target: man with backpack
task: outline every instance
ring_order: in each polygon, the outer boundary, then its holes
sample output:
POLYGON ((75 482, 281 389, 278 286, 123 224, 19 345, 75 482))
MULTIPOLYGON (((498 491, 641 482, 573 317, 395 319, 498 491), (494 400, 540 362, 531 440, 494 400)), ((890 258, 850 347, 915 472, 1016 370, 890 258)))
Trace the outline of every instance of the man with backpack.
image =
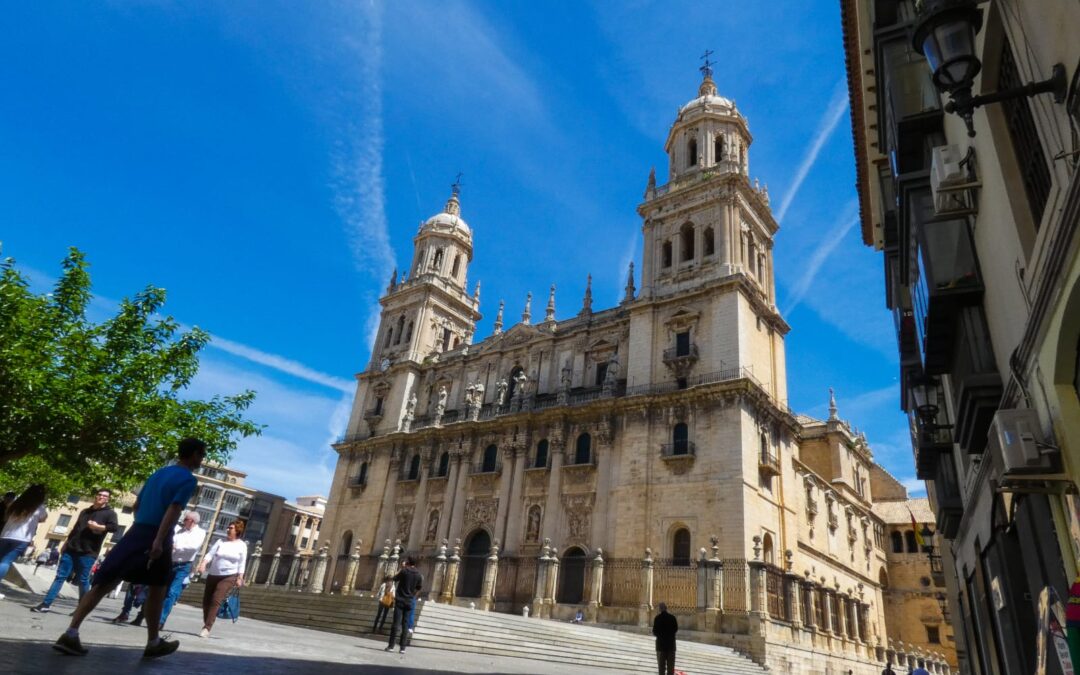
POLYGON ((407 645, 409 635, 407 618, 415 600, 419 596, 423 582, 423 577, 415 567, 416 563, 414 558, 410 556, 405 559, 403 567, 392 579, 396 584, 395 592, 394 611, 390 633, 389 643, 385 650, 390 652, 393 648, 398 629, 400 629, 399 653, 404 653, 407 645))

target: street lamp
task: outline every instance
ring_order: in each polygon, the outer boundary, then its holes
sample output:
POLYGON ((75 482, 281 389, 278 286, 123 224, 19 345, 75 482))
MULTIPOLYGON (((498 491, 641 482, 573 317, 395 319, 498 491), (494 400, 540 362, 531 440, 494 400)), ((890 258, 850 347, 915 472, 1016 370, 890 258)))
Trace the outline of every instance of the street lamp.
POLYGON ((910 383, 910 389, 915 400, 916 412, 925 431, 932 431, 936 429, 936 424, 939 407, 938 397, 939 391, 937 379, 924 375, 912 379, 910 383))
POLYGON ((975 137, 972 117, 974 109, 985 104, 1046 93, 1053 93, 1056 104, 1064 101, 1067 87, 1064 66, 1060 63, 1053 65, 1051 77, 1045 80, 983 95, 972 95, 972 86, 974 79, 981 69, 981 63, 975 52, 975 37, 982 25, 982 15, 974 0, 925 0, 921 3, 913 36, 913 48, 925 56, 933 73, 933 82, 940 92, 950 94, 951 100, 946 106, 946 112, 958 114, 965 121, 969 137, 975 137))
POLYGON ((934 552, 934 547, 932 538, 935 533, 929 529, 928 525, 925 524, 920 532, 920 535, 923 541, 923 552, 930 556, 932 556, 934 552))

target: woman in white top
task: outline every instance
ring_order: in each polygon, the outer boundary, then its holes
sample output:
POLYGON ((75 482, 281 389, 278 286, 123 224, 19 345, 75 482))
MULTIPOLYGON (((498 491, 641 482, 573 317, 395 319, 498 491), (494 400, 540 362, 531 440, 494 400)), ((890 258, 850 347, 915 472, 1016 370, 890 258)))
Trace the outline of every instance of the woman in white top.
POLYGON ((204 625, 199 637, 208 637, 216 619, 218 608, 234 587, 243 587, 243 576, 246 568, 247 544, 242 539, 245 529, 245 522, 236 519, 228 527, 225 540, 218 540, 211 546, 198 568, 198 573, 203 574, 208 572, 205 582, 203 601, 204 625))
MULTIPOLYGON (((0 581, 5 577, 11 565, 27 548, 34 537, 39 523, 47 519, 47 512, 44 506, 46 493, 43 485, 37 484, 31 486, 19 497, 7 507, 6 516, 0 536, 0 581)), ((0 600, 5 597, 0 593, 0 600)))

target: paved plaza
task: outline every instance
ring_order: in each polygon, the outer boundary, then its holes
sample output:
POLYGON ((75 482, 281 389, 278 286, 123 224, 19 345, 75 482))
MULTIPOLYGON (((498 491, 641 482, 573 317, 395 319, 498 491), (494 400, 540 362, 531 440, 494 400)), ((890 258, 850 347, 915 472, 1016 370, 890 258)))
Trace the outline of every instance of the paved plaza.
MULTIPOLYGON (((81 627, 81 639, 90 652, 86 657, 65 656, 53 650, 50 645, 66 627, 76 601, 61 597, 50 614, 36 614, 27 610, 42 597, 3 583, 3 591, 7 598, 0 602, 0 673, 93 673, 101 675, 132 672, 161 673, 289 673, 293 675, 356 672, 401 675, 432 673, 527 673, 541 675, 582 675, 596 670, 508 657, 494 657, 413 647, 403 654, 383 652, 385 641, 333 634, 242 618, 235 624, 219 619, 213 637, 200 640, 201 614, 196 608, 179 604, 173 611, 164 635, 181 640, 180 650, 160 660, 144 661, 140 658, 146 639, 146 628, 108 623, 120 610, 122 601, 106 599, 81 627)), ((53 578, 43 570, 32 583, 35 589, 53 578)))

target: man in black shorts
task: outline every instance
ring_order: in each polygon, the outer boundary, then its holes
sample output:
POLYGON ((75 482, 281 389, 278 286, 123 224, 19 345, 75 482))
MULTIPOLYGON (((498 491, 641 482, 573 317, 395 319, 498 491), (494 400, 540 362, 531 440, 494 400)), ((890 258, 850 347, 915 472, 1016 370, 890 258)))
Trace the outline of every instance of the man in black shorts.
POLYGON ((83 620, 113 588, 123 581, 149 585, 144 611, 147 622, 148 642, 142 657, 154 658, 170 654, 178 648, 179 641, 162 641, 159 636, 160 617, 171 574, 172 533, 181 513, 197 485, 192 471, 200 467, 207 447, 201 440, 186 438, 179 442, 178 463, 158 470, 143 485, 135 506, 135 521, 118 544, 107 555, 94 578, 91 589, 83 597, 74 613, 69 627, 54 644, 54 649, 72 655, 84 655, 89 651, 81 645, 78 630, 83 620))

